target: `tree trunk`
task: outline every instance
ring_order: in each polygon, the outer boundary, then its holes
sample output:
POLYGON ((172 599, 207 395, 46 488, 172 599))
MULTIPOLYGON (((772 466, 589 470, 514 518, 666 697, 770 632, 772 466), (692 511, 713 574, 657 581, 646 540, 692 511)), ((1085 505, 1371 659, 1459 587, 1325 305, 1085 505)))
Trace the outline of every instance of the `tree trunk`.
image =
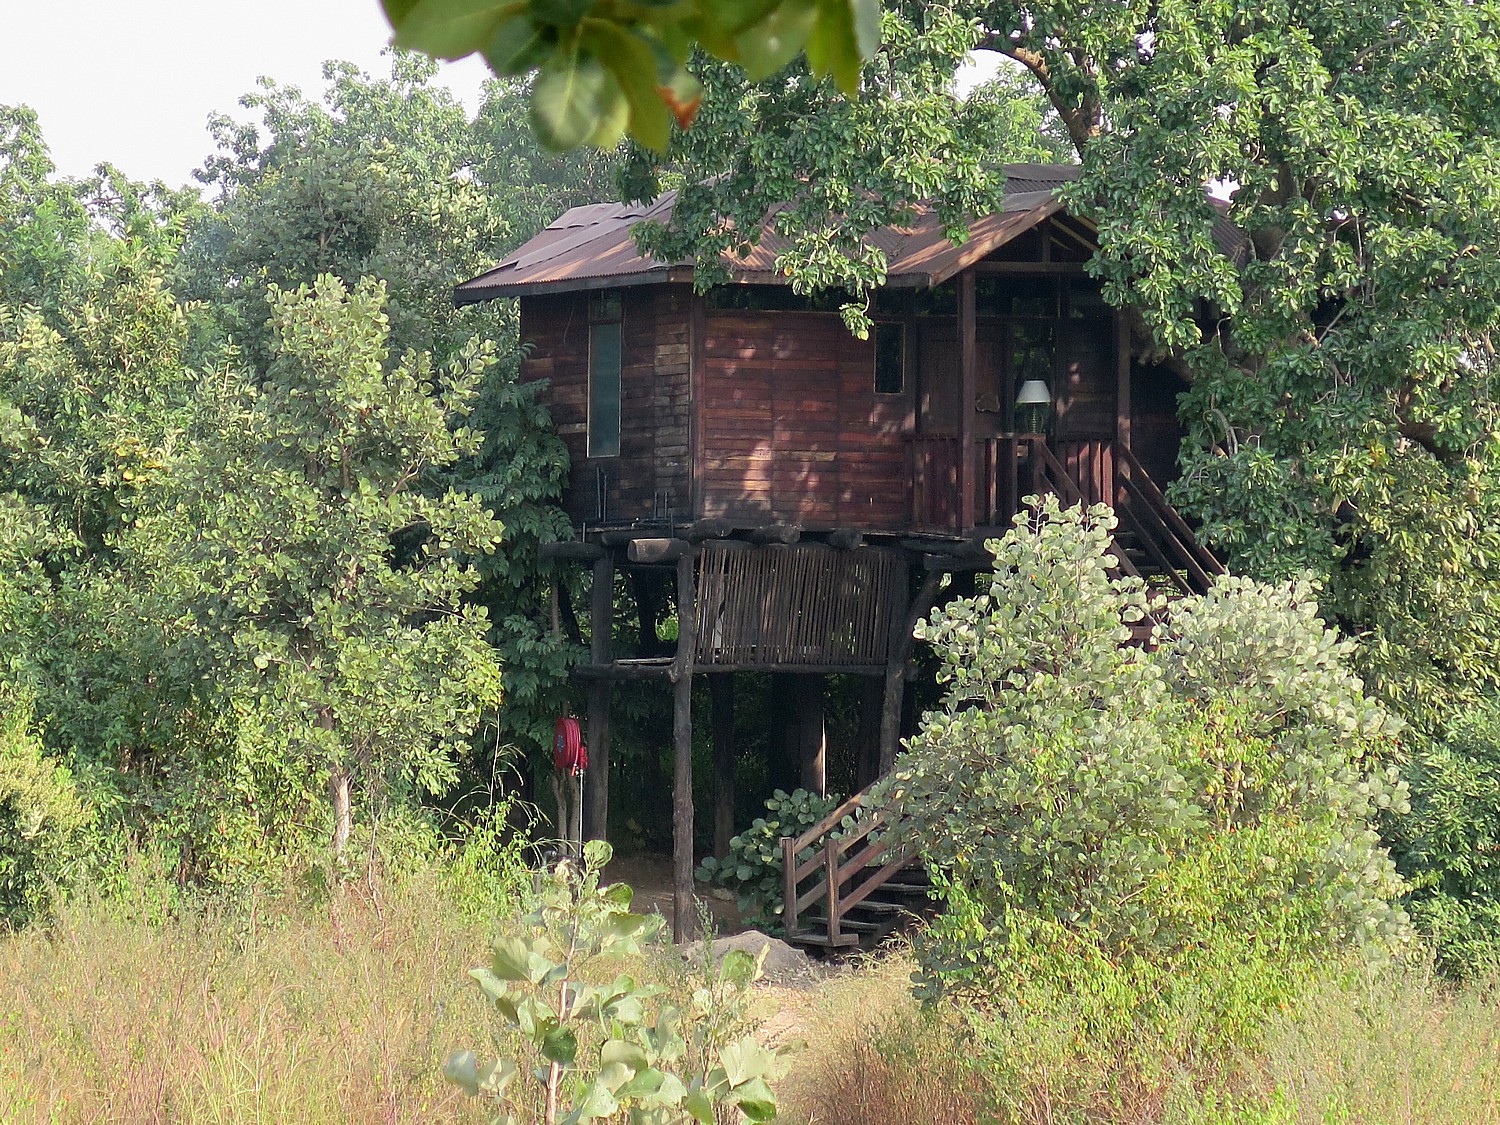
POLYGON ((352 811, 351 780, 348 773, 342 768, 336 768, 330 772, 329 792, 334 814, 334 825, 332 839, 332 848, 335 859, 341 859, 347 846, 352 829, 352 811))

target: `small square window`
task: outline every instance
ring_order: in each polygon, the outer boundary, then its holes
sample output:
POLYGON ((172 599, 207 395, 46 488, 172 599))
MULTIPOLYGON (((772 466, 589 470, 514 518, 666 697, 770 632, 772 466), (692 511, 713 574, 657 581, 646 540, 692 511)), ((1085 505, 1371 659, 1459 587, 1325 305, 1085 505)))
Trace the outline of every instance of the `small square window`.
POLYGON ((617 289, 606 289, 591 294, 589 302, 589 314, 591 322, 610 321, 617 321, 621 319, 621 295, 617 289))
POLYGON ((905 388, 905 325, 900 323, 877 323, 874 328, 874 391, 880 394, 902 394, 905 388))

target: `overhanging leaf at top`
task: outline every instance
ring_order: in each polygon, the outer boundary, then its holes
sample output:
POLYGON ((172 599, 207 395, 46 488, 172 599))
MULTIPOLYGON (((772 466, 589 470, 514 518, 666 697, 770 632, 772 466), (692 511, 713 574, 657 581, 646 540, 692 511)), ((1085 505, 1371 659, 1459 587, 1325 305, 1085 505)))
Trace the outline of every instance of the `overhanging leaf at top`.
POLYGON ((815 75, 831 77, 845 96, 858 94, 861 69, 879 47, 880 9, 878 0, 681 0, 620 5, 608 0, 381 0, 397 46, 452 60, 479 53, 497 75, 538 72, 532 91, 532 119, 538 138, 551 149, 569 149, 586 142, 611 148, 625 130, 642 145, 665 152, 673 119, 684 129, 692 123, 702 92, 685 66, 695 46, 724 61, 743 65, 753 77, 766 77, 804 51, 815 75))

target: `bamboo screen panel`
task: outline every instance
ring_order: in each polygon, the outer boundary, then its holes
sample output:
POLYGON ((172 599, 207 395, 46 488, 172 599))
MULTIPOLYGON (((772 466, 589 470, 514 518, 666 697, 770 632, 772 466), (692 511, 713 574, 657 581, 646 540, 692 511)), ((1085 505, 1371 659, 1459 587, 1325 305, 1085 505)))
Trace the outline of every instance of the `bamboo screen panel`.
POLYGON ((705 543, 698 562, 697 663, 711 665, 813 665, 834 668, 883 666, 886 660, 893 615, 905 612, 904 565, 897 553, 875 548, 839 550, 817 545, 772 546, 755 549, 739 549, 705 543))

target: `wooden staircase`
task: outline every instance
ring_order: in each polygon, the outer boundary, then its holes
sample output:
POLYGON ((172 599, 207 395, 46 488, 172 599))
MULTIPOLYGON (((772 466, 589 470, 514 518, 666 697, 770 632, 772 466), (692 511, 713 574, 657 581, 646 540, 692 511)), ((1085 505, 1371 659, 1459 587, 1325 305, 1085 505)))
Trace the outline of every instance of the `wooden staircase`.
POLYGON ((801 836, 782 838, 786 940, 795 945, 827 951, 870 949, 901 926, 931 912, 931 882, 918 854, 900 839, 895 815, 888 807, 872 804, 872 786, 853 796, 801 836))
MULTIPOLYGON (((1225 568, 1200 542, 1131 450, 1112 441, 1065 443, 1058 452, 1040 435, 1020 435, 989 440, 984 459, 989 488, 982 507, 995 523, 1020 508, 1022 496, 1055 494, 1064 505, 1111 502, 1119 521, 1114 538, 1117 574, 1141 578, 1150 588, 1171 598, 1205 593, 1225 568)), ((932 913, 931 881, 916 852, 901 836, 895 813, 872 800, 872 786, 850 798, 800 837, 782 839, 786 939, 794 945, 830 951, 872 948, 904 923, 932 913)), ((1154 621, 1133 624, 1131 644, 1149 644, 1154 621)))

